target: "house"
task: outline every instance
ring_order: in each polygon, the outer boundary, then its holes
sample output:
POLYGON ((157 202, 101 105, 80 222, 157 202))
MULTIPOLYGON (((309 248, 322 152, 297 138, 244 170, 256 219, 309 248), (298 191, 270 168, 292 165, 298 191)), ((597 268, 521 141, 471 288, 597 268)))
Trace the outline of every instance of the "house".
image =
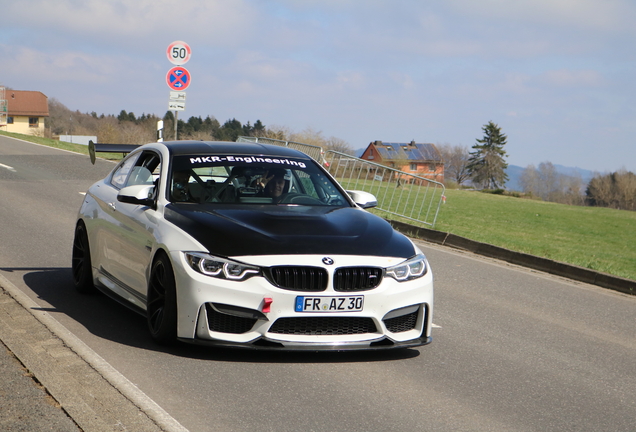
POLYGON ((44 118, 49 116, 48 99, 43 93, 36 91, 5 90, 4 98, 6 102, 6 124, 0 124, 0 130, 30 135, 44 136, 44 118))
POLYGON ((414 141, 407 143, 385 143, 381 141, 375 141, 370 143, 363 153, 361 158, 369 161, 387 166, 411 174, 423 177, 440 182, 444 182, 444 164, 440 153, 434 144, 415 143, 414 141))

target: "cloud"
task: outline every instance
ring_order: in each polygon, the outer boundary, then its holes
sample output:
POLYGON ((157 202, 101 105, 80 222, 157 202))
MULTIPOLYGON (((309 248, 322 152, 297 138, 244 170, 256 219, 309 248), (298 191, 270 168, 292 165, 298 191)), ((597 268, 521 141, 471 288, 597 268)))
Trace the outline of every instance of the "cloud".
POLYGON ((189 0, 172 1, 164 0, 55 0, 23 0, 4 5, 3 15, 11 18, 8 24, 24 29, 28 28, 21 23, 28 23, 29 30, 41 34, 49 34, 54 40, 66 35, 76 37, 78 45, 88 40, 99 46, 133 50, 148 44, 149 41, 159 39, 162 46, 172 41, 170 34, 187 36, 213 44, 240 45, 244 40, 243 35, 250 35, 249 26, 258 19, 255 10, 244 1, 236 0, 229 2, 189 0), (242 27, 244 31, 235 31, 242 27))
POLYGON ((456 13, 473 16, 475 21, 488 20, 495 26, 513 22, 517 25, 557 29, 575 29, 595 32, 620 33, 628 32, 634 34, 633 19, 636 15, 636 5, 630 0, 520 0, 512 2, 505 0, 484 0, 477 2, 470 0, 451 0, 447 2, 456 13))
MULTIPOLYGON (((192 46, 192 58, 186 66, 192 74, 185 116, 214 115, 222 121, 229 118, 285 125, 296 131, 310 126, 358 145, 375 139, 410 140, 472 144, 488 120, 498 121, 510 137, 511 152, 552 152, 557 141, 565 158, 576 153, 571 149, 590 148, 609 131, 613 141, 627 144, 635 133, 633 74, 636 4, 630 0, 447 0, 443 2, 417 1, 355 0, 179 0, 22 0, 3 4, 3 24, 0 30, 0 59, 3 84, 13 88, 39 90, 74 109, 117 114, 121 110, 162 114, 167 110, 168 89, 164 76, 171 66, 164 53, 170 41, 183 40, 192 46)), ((636 160, 623 146, 603 156, 608 160, 636 160)), ((551 160, 566 165, 568 160, 551 160)))
POLYGON ((605 84, 605 79, 598 71, 592 70, 576 70, 560 69, 547 71, 537 78, 540 83, 541 83, 551 87, 582 87, 586 88, 599 87, 605 84))

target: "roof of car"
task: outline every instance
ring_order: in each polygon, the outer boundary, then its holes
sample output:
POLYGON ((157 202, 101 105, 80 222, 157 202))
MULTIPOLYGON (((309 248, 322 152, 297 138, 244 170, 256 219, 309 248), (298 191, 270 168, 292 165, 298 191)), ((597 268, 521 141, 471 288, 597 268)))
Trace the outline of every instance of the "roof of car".
POLYGON ((299 151, 285 147, 256 143, 245 143, 214 141, 168 141, 163 143, 167 147, 171 154, 176 156, 181 155, 206 154, 258 155, 279 156, 309 159, 309 156, 299 151))

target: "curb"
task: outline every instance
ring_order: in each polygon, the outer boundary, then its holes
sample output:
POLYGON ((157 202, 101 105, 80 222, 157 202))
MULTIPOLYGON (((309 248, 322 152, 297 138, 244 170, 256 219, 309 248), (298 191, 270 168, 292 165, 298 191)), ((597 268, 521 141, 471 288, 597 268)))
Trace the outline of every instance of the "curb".
POLYGON ((188 432, 185 428, 137 387, 38 305, 4 276, 0 275, 0 295, 11 300, 2 302, 0 321, 0 339, 7 347, 36 378, 83 431, 110 431, 129 430, 173 432, 188 432))
POLYGON ((409 236, 437 244, 471 252, 480 255, 501 260, 514 264, 598 286, 631 295, 636 295, 636 281, 619 277, 585 268, 507 249, 479 242, 449 233, 438 231, 432 229, 414 226, 403 222, 388 220, 393 228, 409 236))

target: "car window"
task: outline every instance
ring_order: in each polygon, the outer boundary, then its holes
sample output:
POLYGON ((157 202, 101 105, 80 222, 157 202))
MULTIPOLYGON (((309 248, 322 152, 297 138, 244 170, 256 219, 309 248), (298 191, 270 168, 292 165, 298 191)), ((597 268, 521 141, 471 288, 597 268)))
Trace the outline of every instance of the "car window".
POLYGON ((110 182, 115 188, 121 189, 125 184, 127 178, 137 159, 138 158, 134 156, 130 156, 120 163, 120 164, 113 172, 110 182))
POLYGON ((151 151, 144 151, 137 160, 134 167, 131 170, 127 180, 124 186, 139 185, 152 185, 159 177, 161 166, 159 155, 151 151))
POLYGON ((174 157, 171 168, 170 193, 169 199, 174 202, 207 203, 275 204, 337 206, 350 206, 340 189, 313 160, 262 156, 248 156, 218 155, 212 156, 192 155, 174 157))

